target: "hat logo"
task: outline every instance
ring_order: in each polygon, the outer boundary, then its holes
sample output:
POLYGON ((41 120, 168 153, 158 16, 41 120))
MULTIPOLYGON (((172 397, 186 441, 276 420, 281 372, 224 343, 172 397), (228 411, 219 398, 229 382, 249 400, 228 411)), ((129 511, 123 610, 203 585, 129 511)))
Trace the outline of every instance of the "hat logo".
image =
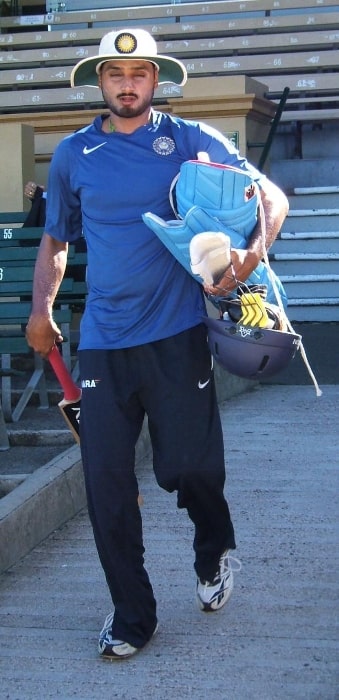
POLYGON ((137 46, 137 42, 135 36, 129 33, 120 33, 116 38, 114 43, 116 51, 121 54, 130 54, 135 51, 137 46))

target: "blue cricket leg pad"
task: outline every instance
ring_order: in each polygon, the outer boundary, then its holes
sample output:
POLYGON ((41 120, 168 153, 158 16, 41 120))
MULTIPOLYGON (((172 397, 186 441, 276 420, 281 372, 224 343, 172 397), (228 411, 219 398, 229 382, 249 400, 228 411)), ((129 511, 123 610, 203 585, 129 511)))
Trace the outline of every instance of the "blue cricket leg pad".
MULTIPOLYGON (((144 222, 157 236, 163 244, 192 277, 202 284, 202 278, 198 275, 193 274, 191 267, 190 252, 190 241, 196 234, 210 231, 223 233, 230 236, 232 248, 245 249, 248 241, 238 232, 230 228, 198 206, 193 206, 188 212, 183 220, 174 220, 166 221, 151 212, 146 212, 142 216, 144 222)), ((260 262, 246 281, 246 285, 259 284, 267 284, 267 301, 276 305, 277 300, 269 274, 274 276, 275 282, 285 309, 287 305, 287 297, 282 283, 272 270, 270 274, 264 262, 260 262)))

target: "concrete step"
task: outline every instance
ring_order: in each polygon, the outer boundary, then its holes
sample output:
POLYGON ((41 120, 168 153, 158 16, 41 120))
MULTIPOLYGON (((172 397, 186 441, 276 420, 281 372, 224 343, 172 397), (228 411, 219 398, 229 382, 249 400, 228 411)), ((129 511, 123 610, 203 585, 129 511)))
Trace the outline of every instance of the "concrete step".
POLYGON ((294 193, 294 188, 338 186, 339 178, 339 161, 338 157, 329 157, 320 158, 305 158, 287 159, 271 160, 270 167, 270 178, 288 194, 294 193))
POLYGON ((280 278, 284 286, 288 298, 307 298, 312 299, 316 297, 329 298, 333 298, 339 295, 339 275, 334 276, 325 275, 317 276, 313 275, 303 276, 298 275, 292 276, 285 275, 280 278))
POLYGON ((312 187, 295 187, 288 197, 290 206, 290 209, 308 209, 321 208, 334 209, 339 207, 339 186, 334 185, 325 187, 318 186, 312 187))
POLYGON ((283 240, 291 239, 293 241, 305 239, 310 240, 316 240, 317 238, 323 241, 325 239, 329 238, 334 240, 339 237, 339 232, 335 231, 306 231, 290 232, 285 230, 280 232, 278 240, 282 239, 283 240))
POLYGON ((320 216, 339 216, 339 208, 324 208, 314 207, 308 209, 304 208, 298 209, 290 209, 288 216, 300 217, 311 216, 315 217, 320 216))
POLYGON ((337 158, 315 158, 317 159, 283 160, 272 163, 271 177, 288 194, 290 209, 279 236, 270 249, 269 256, 272 267, 283 283, 288 297, 288 315, 291 322, 339 322, 339 162, 337 158))
POLYGON ((317 255, 315 258, 303 256, 302 258, 295 259, 292 255, 288 257, 285 255, 283 256, 278 256, 271 260, 271 264, 272 268, 279 277, 286 275, 301 275, 305 276, 310 275, 337 275, 339 267, 338 257, 332 258, 319 259, 317 255))
POLYGON ((310 195, 319 194, 332 194, 339 193, 339 185, 335 186, 331 186, 301 187, 294 187, 294 195, 305 195, 312 194, 310 195))
POLYGON ((272 254, 272 258, 277 261, 281 260, 282 261, 286 260, 297 261, 310 261, 317 260, 322 261, 329 260, 327 261, 338 260, 339 262, 339 254, 334 252, 324 253, 314 252, 316 253, 308 252, 300 252, 302 253, 294 252, 287 252, 285 253, 278 253, 272 254))
POLYGON ((312 232, 331 231, 339 234, 339 209, 316 209, 312 210, 306 209, 299 209, 297 210, 291 210, 285 220, 281 230, 284 231, 294 232, 305 231, 312 232))
POLYGON ((339 253, 339 233, 333 232, 333 236, 322 236, 321 232, 316 232, 316 236, 309 237, 311 235, 306 234, 299 236, 297 231, 295 235, 287 231, 287 235, 282 234, 282 237, 276 240, 269 251, 273 255, 285 253, 297 254, 314 253, 321 255, 335 253, 339 253))
POLYGON ((302 132, 301 136, 302 144, 302 153, 304 158, 333 158, 335 155, 338 159, 339 154, 338 131, 338 119, 325 121, 321 124, 304 123, 302 127, 302 132))
MULTIPOLYGON (((287 311, 288 317, 292 324, 296 321, 299 322, 326 323, 334 322, 338 325, 339 321, 339 297, 331 299, 315 298, 311 300, 309 299, 289 299, 287 311)), ((338 335, 339 329, 336 326, 336 332, 338 335)), ((338 366, 337 368, 337 374, 339 379, 338 366)))

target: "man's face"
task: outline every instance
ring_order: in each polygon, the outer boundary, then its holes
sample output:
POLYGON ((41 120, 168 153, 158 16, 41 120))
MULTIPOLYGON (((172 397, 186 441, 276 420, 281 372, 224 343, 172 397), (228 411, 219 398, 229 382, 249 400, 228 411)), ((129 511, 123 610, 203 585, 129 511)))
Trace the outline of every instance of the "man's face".
POLYGON ((158 84, 157 73, 156 67, 152 63, 142 60, 113 60, 105 62, 102 67, 99 78, 99 84, 106 104, 112 113, 120 117, 129 118, 138 117, 148 110, 153 100, 154 91, 158 84))

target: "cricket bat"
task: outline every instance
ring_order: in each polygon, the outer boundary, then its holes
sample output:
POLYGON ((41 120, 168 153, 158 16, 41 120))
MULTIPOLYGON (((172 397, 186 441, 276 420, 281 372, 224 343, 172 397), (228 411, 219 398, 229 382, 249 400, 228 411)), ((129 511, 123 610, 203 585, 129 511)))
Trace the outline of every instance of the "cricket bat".
POLYGON ((66 366, 61 354, 55 345, 47 357, 64 392, 64 398, 60 401, 58 405, 61 412, 76 441, 80 443, 79 429, 80 419, 81 390, 74 382, 66 366))

